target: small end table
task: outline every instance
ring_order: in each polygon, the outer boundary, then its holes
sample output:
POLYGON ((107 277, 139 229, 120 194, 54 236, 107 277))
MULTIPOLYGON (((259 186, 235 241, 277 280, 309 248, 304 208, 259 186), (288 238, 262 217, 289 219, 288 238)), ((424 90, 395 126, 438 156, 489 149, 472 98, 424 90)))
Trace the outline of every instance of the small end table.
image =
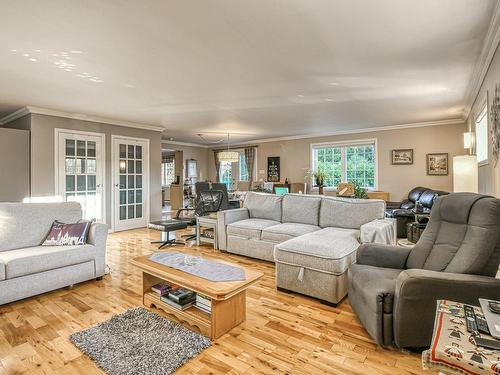
POLYGON ((218 250, 217 233, 217 219, 213 217, 209 216, 201 216, 197 217, 196 230, 196 243, 198 247, 202 242, 209 243, 213 244, 214 250, 218 250), (213 238, 206 236, 204 236, 202 232, 202 228, 209 229, 213 229, 213 238))
MULTIPOLYGON (((443 374, 450 375, 474 374, 475 375, 494 375, 500 373, 500 351, 496 350, 485 349, 474 344, 471 339, 471 334, 467 330, 465 322, 464 305, 461 303, 444 300, 438 300, 434 328, 433 336, 430 349, 422 352, 422 367, 426 370, 436 370, 443 374)), ((483 315, 482 311, 480 307, 473 306, 476 315, 483 315)), ((492 340, 491 336, 481 333, 480 336, 492 340)))

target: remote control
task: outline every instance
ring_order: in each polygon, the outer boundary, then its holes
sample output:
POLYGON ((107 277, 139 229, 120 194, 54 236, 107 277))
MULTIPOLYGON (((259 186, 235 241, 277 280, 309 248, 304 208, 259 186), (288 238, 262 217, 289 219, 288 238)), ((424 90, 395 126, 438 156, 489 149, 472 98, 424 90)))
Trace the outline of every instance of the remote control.
POLYGON ((464 309, 466 324, 467 331, 473 334, 473 335, 477 335, 478 333, 478 326, 477 326, 475 313, 473 307, 472 307, 468 305, 464 305, 464 309))
POLYGON ((481 332, 489 335, 490 333, 486 319, 481 315, 475 315, 476 319, 476 322, 478 330, 481 332))
POLYGON ((500 350, 500 341, 496 340, 492 340, 478 337, 475 337, 473 338, 476 346, 480 346, 486 348, 496 350, 500 350))

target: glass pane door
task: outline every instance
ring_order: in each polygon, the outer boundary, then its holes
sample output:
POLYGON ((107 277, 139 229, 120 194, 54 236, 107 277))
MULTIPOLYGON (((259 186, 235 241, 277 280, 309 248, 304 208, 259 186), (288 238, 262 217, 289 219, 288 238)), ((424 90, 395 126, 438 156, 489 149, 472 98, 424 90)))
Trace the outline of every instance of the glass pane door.
POLYGON ((147 170, 146 166, 148 154, 146 142, 137 141, 128 141, 120 139, 114 139, 115 177, 115 186, 116 190, 115 199, 115 230, 122 230, 142 227, 146 225, 147 221, 145 209, 146 205, 147 189, 147 170))
POLYGON ((83 218, 87 220, 95 219, 98 221, 104 221, 103 213, 104 211, 103 205, 104 205, 102 189, 103 173, 102 167, 104 162, 101 159, 101 139, 100 137, 66 133, 61 133, 59 137, 59 193, 67 201, 75 201, 81 204, 83 213, 83 218))
POLYGON ((143 146, 139 145, 132 145, 120 143, 119 146, 119 203, 119 220, 125 220, 139 218, 143 217, 142 199, 143 195, 143 146))

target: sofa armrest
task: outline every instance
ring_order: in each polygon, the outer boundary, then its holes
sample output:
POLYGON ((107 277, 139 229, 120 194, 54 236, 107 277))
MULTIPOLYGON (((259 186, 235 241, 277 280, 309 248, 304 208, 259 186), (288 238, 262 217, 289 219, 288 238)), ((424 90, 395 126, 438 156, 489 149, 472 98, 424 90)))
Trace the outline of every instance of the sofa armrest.
POLYGON ((381 244, 375 244, 362 244, 357 251, 357 264, 369 265, 383 268, 404 269, 408 257, 411 250, 410 248, 381 244))
POLYGON ((88 236, 87 243, 95 246, 97 250, 96 253, 95 263, 95 267, 96 277, 100 277, 104 275, 105 271, 106 263, 106 244, 108 233, 108 227, 106 224, 98 223, 92 223, 90 227, 88 236))
POLYGON ((247 208, 238 208, 240 209, 235 209, 220 211, 217 212, 217 236, 218 248, 221 250, 227 250, 227 238, 226 227, 230 224, 239 221, 244 220, 249 218, 249 212, 247 208))
POLYGON ((360 228, 360 239, 361 243, 375 243, 391 245, 396 245, 396 220, 391 218, 386 218, 384 219, 377 219, 362 225, 360 228))
POLYGON ((400 273, 396 281, 395 297, 393 313, 394 319, 394 339, 398 347, 416 347, 429 346, 431 341, 437 300, 447 300, 474 305, 479 305, 478 298, 500 299, 500 279, 485 276, 440 272, 418 269, 409 269, 400 273))

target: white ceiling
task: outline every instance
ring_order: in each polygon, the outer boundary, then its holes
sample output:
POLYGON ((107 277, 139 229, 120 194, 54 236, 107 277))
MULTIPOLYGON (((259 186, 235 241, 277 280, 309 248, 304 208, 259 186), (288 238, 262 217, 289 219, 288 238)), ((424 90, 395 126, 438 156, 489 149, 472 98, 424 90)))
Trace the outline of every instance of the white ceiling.
POLYGON ((167 129, 163 134, 178 141, 201 142, 195 133, 204 133, 206 139, 216 140, 222 137, 211 132, 232 132, 232 140, 241 141, 265 138, 340 131, 380 126, 460 118, 465 110, 467 89, 480 54, 496 3, 492 0, 180 0, 173 1, 31 0, 10 1, 1 0, 0 25, 0 118, 26 105, 148 124, 161 124, 167 129))

